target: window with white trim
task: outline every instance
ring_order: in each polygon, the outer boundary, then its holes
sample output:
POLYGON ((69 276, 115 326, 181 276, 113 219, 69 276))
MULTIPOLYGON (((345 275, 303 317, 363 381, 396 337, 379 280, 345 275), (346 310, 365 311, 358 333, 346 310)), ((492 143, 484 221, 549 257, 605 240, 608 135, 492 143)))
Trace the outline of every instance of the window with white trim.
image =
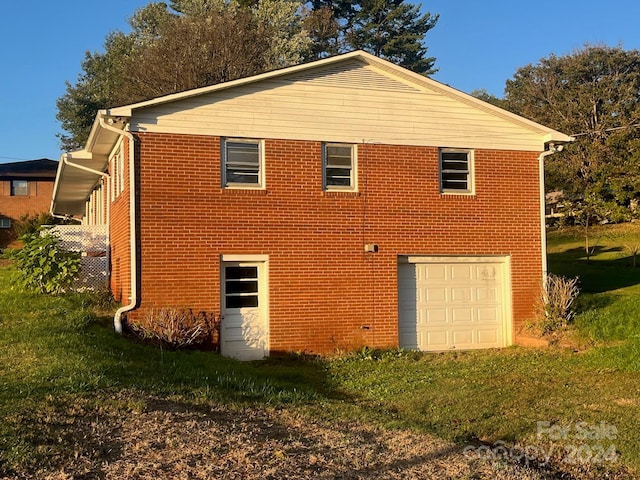
POLYGON ((11 196, 29 196, 29 181, 25 180, 11 180, 11 196))
POLYGON ((264 149, 262 140, 246 139, 234 139, 230 138, 223 141, 222 162, 222 169, 223 187, 263 188, 264 184, 264 158, 263 151, 264 149))
POLYGON ((0 218, 0 229, 7 229, 11 228, 11 219, 7 218, 0 218))
POLYGON ((110 187, 111 193, 111 201, 115 200, 121 194, 124 189, 124 154, 122 146, 121 144, 115 152, 110 160, 111 164, 111 183, 110 187))
POLYGON ((325 190, 350 191, 356 190, 356 148, 354 144, 331 143, 325 143, 323 146, 323 177, 325 190))
POLYGON ((442 193, 472 194, 474 192, 473 175, 473 151, 465 149, 453 149, 447 148, 440 150, 440 189, 442 193))

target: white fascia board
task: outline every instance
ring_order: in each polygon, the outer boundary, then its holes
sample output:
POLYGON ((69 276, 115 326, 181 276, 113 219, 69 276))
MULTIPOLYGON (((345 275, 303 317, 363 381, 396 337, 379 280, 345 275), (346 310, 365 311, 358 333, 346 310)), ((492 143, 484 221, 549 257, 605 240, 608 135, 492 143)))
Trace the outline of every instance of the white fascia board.
POLYGON ((99 115, 115 117, 120 116, 130 118, 135 110, 181 100, 197 96, 297 73, 307 70, 315 69, 353 59, 360 61, 377 69, 383 73, 418 88, 427 89, 438 92, 448 97, 502 118, 506 121, 517 124, 544 137, 543 143, 555 142, 560 143, 569 142, 573 139, 567 135, 481 100, 461 91, 399 66, 361 50, 351 52, 327 58, 312 62, 276 70, 253 76, 177 93, 125 106, 100 111, 99 115))
POLYGON ((439 82, 394 64, 386 60, 376 57, 365 52, 362 52, 362 60, 375 68, 381 69, 401 79, 403 78, 414 86, 423 86, 431 90, 439 92, 448 97, 480 109, 494 115, 502 117, 506 120, 520 125, 530 130, 538 132, 544 136, 544 142, 554 141, 560 143, 573 141, 573 138, 569 136, 543 125, 474 97, 471 95, 439 82))
POLYGON ((365 55, 375 57, 363 51, 355 51, 344 54, 330 57, 312 62, 279 69, 256 75, 213 85, 185 91, 156 98, 143 102, 105 110, 105 115, 112 116, 120 116, 131 117, 134 110, 162 104, 219 91, 257 82, 273 78, 279 77, 344 61, 353 58, 358 58, 367 63, 362 56, 365 55))

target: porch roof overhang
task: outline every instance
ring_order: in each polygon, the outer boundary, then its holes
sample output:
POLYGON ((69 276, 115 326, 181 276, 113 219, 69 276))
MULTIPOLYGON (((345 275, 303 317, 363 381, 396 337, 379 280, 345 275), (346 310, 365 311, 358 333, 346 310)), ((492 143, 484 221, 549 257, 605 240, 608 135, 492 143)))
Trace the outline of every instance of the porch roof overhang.
MULTIPOLYGON (((98 184, 101 178, 107 175, 109 157, 120 136, 112 129, 103 128, 102 123, 107 116, 105 111, 100 111, 97 115, 85 149, 63 154, 60 160, 55 181, 50 211, 53 215, 64 216, 81 216, 85 214, 85 205, 91 194, 98 184)), ((112 126, 123 129, 126 124, 119 118, 117 121, 112 122, 112 126)))

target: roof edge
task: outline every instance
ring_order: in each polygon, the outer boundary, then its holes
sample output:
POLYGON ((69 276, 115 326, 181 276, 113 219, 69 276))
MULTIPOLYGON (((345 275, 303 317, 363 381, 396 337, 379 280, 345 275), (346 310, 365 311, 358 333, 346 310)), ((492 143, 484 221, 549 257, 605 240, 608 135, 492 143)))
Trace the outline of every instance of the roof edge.
POLYGON ((362 50, 357 50, 350 52, 306 63, 283 68, 248 77, 168 95, 129 105, 99 111, 94 124, 94 131, 98 120, 98 115, 112 117, 132 117, 134 110, 162 104, 258 82, 268 79, 284 76, 349 60, 355 59, 409 82, 414 85, 425 87, 483 110, 491 114, 499 116, 508 121, 517 123, 528 129, 539 132, 550 139, 544 142, 566 143, 574 140, 570 136, 474 97, 466 93, 427 77, 419 74, 362 50))
POLYGON ((378 58, 361 50, 357 50, 348 53, 337 55, 314 61, 273 70, 259 74, 213 85, 198 88, 163 96, 137 103, 109 109, 103 111, 106 116, 119 116, 128 117, 132 116, 134 110, 150 106, 154 106, 222 90, 253 83, 272 78, 283 76, 340 62, 351 59, 360 59, 364 63, 368 63, 366 57, 378 58))

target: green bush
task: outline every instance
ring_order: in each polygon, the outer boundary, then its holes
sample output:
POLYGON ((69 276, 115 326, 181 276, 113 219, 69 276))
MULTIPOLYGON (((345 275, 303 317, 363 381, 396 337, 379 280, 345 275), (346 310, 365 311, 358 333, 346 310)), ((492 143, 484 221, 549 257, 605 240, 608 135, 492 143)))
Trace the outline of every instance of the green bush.
POLYGON ((52 215, 48 213, 42 213, 38 214, 23 214, 18 220, 14 222, 14 228, 15 234, 19 237, 29 234, 36 234, 43 225, 51 225, 56 221, 52 215))
POLYGON ((34 233, 28 233, 20 237, 24 244, 22 248, 11 251, 9 255, 18 273, 16 283, 24 289, 41 293, 57 294, 65 292, 79 275, 80 269, 81 253, 68 251, 60 247, 60 240, 54 233, 44 230, 34 233))

